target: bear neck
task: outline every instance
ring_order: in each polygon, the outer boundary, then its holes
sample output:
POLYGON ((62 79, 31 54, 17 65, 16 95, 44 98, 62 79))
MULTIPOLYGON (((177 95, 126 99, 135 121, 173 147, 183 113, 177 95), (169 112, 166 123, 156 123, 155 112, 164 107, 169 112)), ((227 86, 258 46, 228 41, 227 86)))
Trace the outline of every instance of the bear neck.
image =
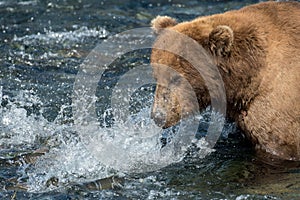
POLYGON ((237 16, 231 15, 229 20, 222 16, 222 20, 216 20, 217 23, 213 26, 226 25, 232 28, 234 33, 234 38, 230 53, 227 55, 222 57, 211 54, 222 76, 226 92, 228 109, 228 116, 236 120, 241 113, 247 112, 251 103, 259 93, 259 88, 261 80, 260 71, 265 65, 266 51, 265 53, 266 45, 266 41, 264 38, 265 33, 261 32, 262 29, 249 19, 243 19, 241 20, 239 15, 237 16), (242 25, 239 21, 243 21, 242 25))

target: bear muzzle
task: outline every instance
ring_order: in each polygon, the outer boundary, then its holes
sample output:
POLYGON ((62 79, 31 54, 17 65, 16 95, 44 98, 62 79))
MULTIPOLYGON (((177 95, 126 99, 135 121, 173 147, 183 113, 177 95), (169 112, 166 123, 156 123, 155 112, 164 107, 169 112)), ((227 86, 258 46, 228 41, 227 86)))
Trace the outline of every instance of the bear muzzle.
POLYGON ((159 110, 153 109, 151 113, 151 117, 154 121, 156 125, 160 127, 165 128, 164 125, 165 127, 166 121, 166 113, 161 110, 159 110))
POLYGON ((158 108, 153 107, 151 114, 151 117, 154 121, 156 125, 164 129, 168 128, 177 124, 181 119, 181 114, 178 109, 180 108, 176 107, 173 107, 169 110, 165 111, 161 109, 156 109, 158 108))

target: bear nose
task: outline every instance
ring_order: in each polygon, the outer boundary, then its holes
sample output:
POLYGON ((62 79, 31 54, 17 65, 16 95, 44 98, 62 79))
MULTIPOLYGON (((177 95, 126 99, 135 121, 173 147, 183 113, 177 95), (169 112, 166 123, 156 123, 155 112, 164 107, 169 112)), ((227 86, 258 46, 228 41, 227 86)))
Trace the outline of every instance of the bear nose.
POLYGON ((166 119, 165 113, 164 113, 160 111, 156 111, 151 113, 151 117, 154 121, 157 126, 162 127, 165 125, 166 119))

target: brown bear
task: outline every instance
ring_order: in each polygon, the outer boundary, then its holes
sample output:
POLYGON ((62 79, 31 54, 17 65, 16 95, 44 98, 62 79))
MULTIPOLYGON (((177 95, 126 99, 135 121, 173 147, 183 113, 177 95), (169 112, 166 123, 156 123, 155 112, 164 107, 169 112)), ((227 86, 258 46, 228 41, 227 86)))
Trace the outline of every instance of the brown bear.
MULTIPOLYGON (((152 27, 159 36, 154 45, 158 43, 168 45, 174 45, 178 48, 186 48, 183 43, 177 45, 177 39, 162 30, 171 30, 185 35, 196 41, 212 58, 222 77, 226 93, 227 116, 235 121, 256 148, 285 160, 300 160, 300 22, 300 2, 264 2, 245 7, 239 10, 229 11, 224 13, 201 17, 191 21, 179 23, 173 18, 165 16, 159 16, 152 20, 152 27)), ((202 76, 198 74, 190 63, 174 53, 160 49, 152 48, 151 61, 154 77, 158 83, 156 90, 152 113, 154 120, 164 128, 174 125, 183 117, 181 110, 182 104, 189 104, 188 99, 184 102, 179 102, 177 96, 186 89, 180 83, 170 79, 168 70, 163 69, 162 65, 172 68, 182 77, 190 83, 197 97, 200 110, 206 108, 211 102, 211 98, 202 76), (168 89, 173 85, 176 90, 168 89)))

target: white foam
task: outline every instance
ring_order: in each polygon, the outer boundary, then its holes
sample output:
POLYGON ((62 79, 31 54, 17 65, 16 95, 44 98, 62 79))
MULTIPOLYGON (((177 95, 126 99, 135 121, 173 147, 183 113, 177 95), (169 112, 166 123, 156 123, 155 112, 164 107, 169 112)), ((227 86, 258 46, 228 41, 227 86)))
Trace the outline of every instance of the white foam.
MULTIPOLYGON (((23 177, 28 177, 28 186, 30 191, 39 192, 47 191, 57 187, 47 187, 47 181, 53 177, 59 180, 58 187, 63 187, 73 182, 79 183, 108 177, 117 173, 147 172, 159 169, 172 163, 181 161, 184 157, 189 146, 193 141, 200 149, 198 153, 202 158, 213 150, 209 148, 204 140, 197 140, 191 141, 187 139, 185 144, 180 142, 184 136, 171 133, 170 141, 162 148, 161 138, 163 134, 160 128, 156 127, 154 123, 149 116, 150 108, 142 109, 139 113, 130 116, 126 123, 122 122, 117 122, 110 128, 106 127, 102 128, 97 124, 82 125, 81 129, 77 129, 72 123, 66 124, 60 122, 61 116, 57 116, 57 119, 52 122, 47 121, 42 115, 28 115, 23 106, 41 103, 37 97, 29 91, 23 91, 5 108, 1 108, 2 118, 1 116, 0 145, 9 145, 9 148, 14 146, 18 147, 24 145, 35 147, 38 142, 37 138, 46 138, 46 145, 49 149, 49 152, 38 158, 35 164, 31 167, 27 165, 21 166, 20 171, 23 177), (81 134, 78 130, 82 130, 85 134, 81 134)), ((65 109, 64 105, 61 109, 65 109)))
POLYGON ((10 102, 5 108, 1 108, 0 129, 0 135, 1 133, 0 141, 0 145, 5 146, 18 145, 22 144, 32 146, 34 145, 38 137, 46 137, 52 135, 54 130, 52 126, 47 120, 40 116, 28 115, 26 110, 23 106, 30 106, 39 103, 39 99, 34 95, 30 94, 32 91, 21 91, 20 94, 15 97, 14 103, 10 102))
POLYGON ((34 1, 22 1, 18 2, 18 4, 24 6, 33 5, 37 5, 37 0, 32 0, 34 1))
POLYGON ((84 26, 81 27, 73 26, 78 29, 69 31, 57 32, 47 30, 46 29, 44 34, 40 33, 30 35, 26 35, 21 37, 14 36, 13 41, 19 42, 23 42, 25 45, 40 44, 38 45, 45 44, 54 44, 72 42, 83 42, 84 39, 90 37, 104 38, 107 37, 108 33, 104 28, 93 28, 89 29, 88 27, 84 26))

